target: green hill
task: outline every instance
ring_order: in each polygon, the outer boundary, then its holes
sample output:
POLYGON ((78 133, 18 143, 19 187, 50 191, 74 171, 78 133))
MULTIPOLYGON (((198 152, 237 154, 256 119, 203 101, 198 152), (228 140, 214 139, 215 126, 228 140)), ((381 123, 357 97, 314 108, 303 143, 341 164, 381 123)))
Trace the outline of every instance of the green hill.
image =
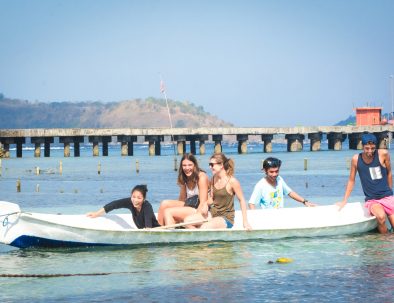
MULTIPOLYGON (((37 102, 31 102, 23 100, 6 98, 0 93, 0 128, 6 129, 21 128, 131 128, 129 127, 140 128, 170 127, 168 112, 165 100, 161 99, 148 98, 143 100, 139 99, 116 102, 105 103, 101 102, 53 102, 49 103, 37 102)), ((203 106, 197 106, 187 101, 182 102, 178 101, 168 100, 173 127, 223 127, 232 125, 204 111, 203 106)))

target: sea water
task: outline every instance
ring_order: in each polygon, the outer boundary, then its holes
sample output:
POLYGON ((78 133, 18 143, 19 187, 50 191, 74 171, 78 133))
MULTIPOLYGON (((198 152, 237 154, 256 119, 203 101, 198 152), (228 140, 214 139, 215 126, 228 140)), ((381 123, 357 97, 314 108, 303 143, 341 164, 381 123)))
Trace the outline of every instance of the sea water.
MULTIPOLYGON (((394 234, 382 235, 372 232, 359 235, 312 238, 295 238, 276 240, 256 240, 250 241, 193 243, 177 245, 149 245, 123 248, 42 249, 18 249, 0 244, 0 274, 25 275, 30 277, 0 277, 0 302, 7 302, 109 302, 241 302, 392 302, 394 294, 394 234), (280 257, 292 258, 294 262, 283 264, 273 262, 280 257)), ((11 158, 2 160, 0 182, 0 200, 15 202, 25 211, 72 214, 97 210, 112 200, 129 196, 131 188, 137 184, 148 184, 148 198, 156 212, 162 199, 177 199, 180 190, 176 184, 175 158, 177 167, 181 157, 173 155, 173 145, 162 145, 162 156, 148 156, 147 146, 135 144, 134 156, 121 158, 119 145, 110 146, 108 157, 93 157, 91 147, 86 145, 81 148, 81 157, 64 158, 62 148, 52 149, 50 158, 35 158, 33 149, 23 149, 23 158, 15 159, 15 151, 11 151, 11 158), (21 192, 16 191, 16 181, 21 180, 21 192), (63 170, 60 175, 60 161, 63 170), (36 174, 38 166, 40 174, 36 174)), ((285 145, 277 145, 271 155, 282 159, 281 175, 292 189, 311 201, 321 205, 333 204, 342 199, 349 173, 350 160, 355 151, 285 152, 285 145)), ((237 177, 241 184, 246 200, 250 197, 254 185, 263 175, 261 171, 262 160, 269 155, 262 153, 262 145, 248 144, 248 154, 238 155, 236 145, 223 144, 224 152, 235 160, 237 177)), ((208 163, 214 146, 207 144, 207 155, 197 155, 201 167, 210 174, 208 163)), ((364 200, 358 179, 349 202, 364 200)), ((285 207, 304 207, 288 197, 285 201, 285 207)))

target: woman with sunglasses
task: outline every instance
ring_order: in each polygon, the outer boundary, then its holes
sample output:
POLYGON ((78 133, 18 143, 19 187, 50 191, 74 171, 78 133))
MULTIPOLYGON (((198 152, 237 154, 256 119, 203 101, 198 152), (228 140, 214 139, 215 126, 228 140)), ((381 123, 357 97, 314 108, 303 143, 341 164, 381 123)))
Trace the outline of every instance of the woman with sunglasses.
POLYGON ((239 201, 242 213, 243 221, 243 225, 245 229, 250 230, 251 228, 247 219, 247 207, 239 181, 234 176, 234 161, 228 158, 222 153, 218 153, 213 155, 210 159, 209 165, 213 174, 211 182, 210 197, 208 198, 209 212, 207 208, 205 213, 200 213, 190 216, 185 219, 185 222, 193 222, 207 220, 205 223, 192 225, 186 227, 191 228, 199 227, 207 229, 226 228, 232 228, 235 216, 234 201, 234 196, 236 196, 239 201))
POLYGON ((255 186, 252 194, 249 200, 249 209, 255 209, 255 205, 260 205, 261 208, 282 208, 284 205, 284 196, 287 195, 293 199, 303 204, 308 207, 315 206, 317 205, 310 202, 302 197, 290 188, 285 182, 281 176, 279 176, 279 172, 281 165, 281 160, 276 158, 270 157, 264 160, 263 165, 263 169, 265 172, 266 176, 261 179, 255 186))
POLYGON ((158 212, 158 222, 162 225, 171 225, 183 221, 185 217, 200 212, 207 208, 206 202, 208 198, 209 179, 206 173, 200 169, 196 157, 190 153, 185 153, 180 162, 178 173, 177 183, 180 187, 180 191, 178 200, 165 200, 161 202, 158 212), (190 207, 187 203, 188 199, 193 197, 199 200, 198 208, 190 207))

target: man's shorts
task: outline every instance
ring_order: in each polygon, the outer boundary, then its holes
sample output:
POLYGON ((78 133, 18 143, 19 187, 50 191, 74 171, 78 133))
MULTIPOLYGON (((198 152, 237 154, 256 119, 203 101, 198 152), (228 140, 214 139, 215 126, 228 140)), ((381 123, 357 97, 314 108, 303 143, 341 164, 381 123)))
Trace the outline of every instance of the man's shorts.
POLYGON ((394 213, 394 196, 389 196, 379 199, 372 199, 365 202, 365 208, 366 206, 371 214, 372 214, 371 209, 372 206, 377 203, 381 205, 384 209, 386 214, 389 215, 393 215, 394 213))

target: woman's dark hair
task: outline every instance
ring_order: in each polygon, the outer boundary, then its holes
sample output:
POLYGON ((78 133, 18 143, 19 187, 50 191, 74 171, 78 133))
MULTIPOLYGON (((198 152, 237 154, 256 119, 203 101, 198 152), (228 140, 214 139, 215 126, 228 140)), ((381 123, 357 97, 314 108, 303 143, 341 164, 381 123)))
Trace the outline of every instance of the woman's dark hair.
POLYGON ((146 195, 148 191, 147 186, 148 185, 137 185, 132 189, 131 193, 132 195, 135 191, 139 191, 143 196, 144 200, 146 199, 146 195))
POLYGON ((193 154, 189 153, 185 153, 182 157, 181 159, 179 168, 178 173, 177 184, 179 185, 183 185, 188 182, 187 181, 191 179, 195 184, 197 184, 199 179, 199 172, 202 171, 199 167, 196 157, 193 154), (193 162, 194 166, 193 172, 189 179, 183 171, 182 166, 182 164, 184 160, 188 160, 192 162, 193 162))
POLYGON ((278 159, 273 157, 269 157, 265 159, 263 163, 263 168, 264 170, 268 170, 270 168, 280 168, 282 163, 281 160, 278 159))

